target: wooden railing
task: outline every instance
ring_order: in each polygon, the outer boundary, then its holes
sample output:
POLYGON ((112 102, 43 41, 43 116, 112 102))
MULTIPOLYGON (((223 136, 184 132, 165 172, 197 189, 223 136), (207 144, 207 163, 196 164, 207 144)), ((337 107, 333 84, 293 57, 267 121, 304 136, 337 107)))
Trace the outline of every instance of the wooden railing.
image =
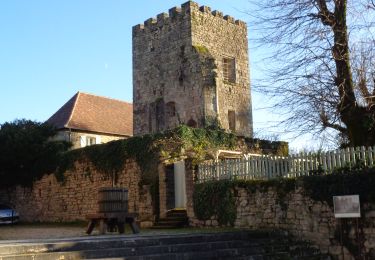
POLYGON ((244 155, 244 159, 231 159, 221 160, 216 162, 212 161, 208 161, 199 165, 198 167, 197 182, 203 182, 211 180, 230 179, 268 179, 280 177, 293 177, 306 176, 314 174, 330 174, 334 169, 344 167, 352 167, 359 163, 363 164, 370 167, 375 165, 375 146, 366 148, 364 147, 350 148, 328 152, 312 153, 304 153, 296 155, 292 155, 287 157, 264 155, 244 155))

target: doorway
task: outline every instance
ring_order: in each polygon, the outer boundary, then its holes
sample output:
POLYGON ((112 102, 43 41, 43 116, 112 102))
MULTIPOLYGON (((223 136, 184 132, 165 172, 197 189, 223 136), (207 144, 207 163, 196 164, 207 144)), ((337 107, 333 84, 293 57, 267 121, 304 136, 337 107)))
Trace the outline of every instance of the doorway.
POLYGON ((186 193, 185 170, 185 163, 183 160, 166 166, 165 170, 166 180, 165 178, 166 186, 166 209, 169 210, 179 208, 186 208, 186 193))
POLYGON ((182 159, 182 161, 176 162, 174 164, 174 187, 175 193, 174 191, 175 199, 175 208, 186 208, 186 188, 185 167, 185 163, 182 159))

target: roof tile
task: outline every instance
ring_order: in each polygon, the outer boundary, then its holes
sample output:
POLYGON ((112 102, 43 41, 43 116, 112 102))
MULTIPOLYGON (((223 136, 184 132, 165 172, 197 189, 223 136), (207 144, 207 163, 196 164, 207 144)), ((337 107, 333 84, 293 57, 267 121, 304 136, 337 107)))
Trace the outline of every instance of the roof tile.
POLYGON ((69 128, 79 130, 95 132, 106 134, 113 134, 127 136, 133 136, 133 104, 114 99, 94 95, 80 92, 78 92, 53 115, 46 122, 53 125, 58 129, 69 128))

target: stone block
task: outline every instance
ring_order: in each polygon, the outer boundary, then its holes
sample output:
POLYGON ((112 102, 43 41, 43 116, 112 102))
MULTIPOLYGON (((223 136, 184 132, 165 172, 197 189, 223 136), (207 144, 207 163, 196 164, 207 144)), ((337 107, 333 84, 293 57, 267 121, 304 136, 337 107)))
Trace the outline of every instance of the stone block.
POLYGON ((287 219, 296 219, 296 212, 292 211, 287 211, 287 217, 286 215, 287 219))

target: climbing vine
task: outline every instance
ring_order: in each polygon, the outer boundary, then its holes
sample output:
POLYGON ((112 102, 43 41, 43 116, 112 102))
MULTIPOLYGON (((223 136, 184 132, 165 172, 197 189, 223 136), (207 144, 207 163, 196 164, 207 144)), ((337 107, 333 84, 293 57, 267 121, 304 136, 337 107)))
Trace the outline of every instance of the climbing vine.
POLYGON ((194 209, 196 217, 201 220, 217 219, 220 225, 233 225, 236 218, 236 213, 235 196, 238 188, 245 189, 249 195, 259 192, 266 192, 271 188, 276 194, 276 202, 285 210, 287 206, 287 196, 293 191, 298 188, 303 188, 305 195, 316 201, 326 202, 328 205, 333 206, 332 196, 339 195, 344 195, 359 194, 363 210, 371 210, 371 205, 375 205, 375 168, 366 168, 362 162, 355 165, 336 169, 332 174, 309 176, 293 179, 283 178, 268 180, 222 180, 196 184, 193 195, 194 209))
POLYGON ((208 220, 216 216, 218 221, 219 225, 233 225, 237 215, 235 200, 233 193, 234 183, 231 181, 225 180, 223 181, 214 181, 196 185, 193 196, 194 206, 194 210, 196 215, 198 219, 203 220, 208 220))
POLYGON ((178 158, 187 153, 193 157, 195 163, 205 159, 210 149, 220 147, 233 148, 236 142, 236 138, 233 134, 227 133, 220 129, 206 129, 192 128, 182 125, 175 129, 152 135, 148 135, 138 136, 123 140, 114 141, 104 144, 91 146, 80 149, 70 151, 64 154, 55 173, 58 180, 62 181, 66 171, 74 168, 76 161, 88 160, 100 172, 110 177, 115 176, 122 171, 125 165, 125 160, 131 158, 135 159, 142 172, 142 179, 141 184, 151 184, 155 179, 157 175, 157 165, 161 159, 171 159, 178 158))
POLYGON ((355 168, 349 169, 348 167, 344 167, 335 170, 332 174, 321 176, 313 176, 303 177, 301 181, 305 194, 313 199, 313 200, 325 202, 329 205, 333 206, 332 196, 339 195, 346 195, 359 194, 360 198, 361 204, 375 203, 375 168, 355 168))
POLYGON ((277 201, 282 207, 285 206, 285 198, 295 187, 296 183, 294 179, 276 179, 274 180, 226 180, 214 181, 198 184, 196 184, 193 195, 194 207, 194 211, 198 219, 203 220, 208 220, 215 217, 220 225, 233 225, 237 215, 237 212, 235 202, 235 195, 237 191, 237 188, 244 188, 250 195, 257 191, 266 192, 271 188, 277 193, 277 201))

